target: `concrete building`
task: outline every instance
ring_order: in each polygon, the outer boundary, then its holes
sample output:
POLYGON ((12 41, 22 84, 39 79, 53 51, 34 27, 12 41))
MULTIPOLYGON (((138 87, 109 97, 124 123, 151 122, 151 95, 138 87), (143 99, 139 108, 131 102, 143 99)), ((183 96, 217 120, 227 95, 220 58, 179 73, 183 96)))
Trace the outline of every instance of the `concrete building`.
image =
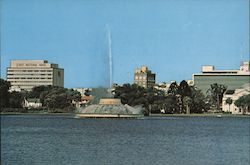
POLYGON ((135 70, 134 77, 134 83, 138 85, 146 88, 151 87, 153 87, 155 84, 155 80, 156 74, 151 72, 152 71, 147 68, 149 67, 143 66, 142 67, 135 70))
POLYGON ((45 60, 12 60, 11 63, 10 67, 7 68, 7 81, 9 81, 11 85, 10 91, 19 91, 24 90, 31 91, 33 87, 43 85, 61 86, 62 88, 64 85, 64 70, 60 68, 58 68, 58 64, 52 64, 45 60))
POLYGON ((241 65, 239 70, 215 70, 214 66, 203 66, 202 69, 202 73, 194 74, 193 73, 193 78, 194 86, 201 90, 205 95, 211 84, 215 83, 222 84, 227 86, 227 89, 234 90, 240 87, 245 84, 250 82, 250 70, 249 72, 250 65, 249 61, 247 62, 243 62, 241 65))
MULTIPOLYGON (((250 94, 250 83, 246 83, 248 84, 245 84, 239 88, 238 88, 234 90, 227 90, 223 96, 222 105, 222 110, 225 112, 229 112, 233 114, 243 114, 243 110, 242 110, 235 105, 234 102, 242 96, 250 94), (230 105, 227 104, 226 101, 229 98, 233 99, 232 100, 232 104, 230 105)), ((250 110, 246 111, 247 114, 250 114, 250 110)))

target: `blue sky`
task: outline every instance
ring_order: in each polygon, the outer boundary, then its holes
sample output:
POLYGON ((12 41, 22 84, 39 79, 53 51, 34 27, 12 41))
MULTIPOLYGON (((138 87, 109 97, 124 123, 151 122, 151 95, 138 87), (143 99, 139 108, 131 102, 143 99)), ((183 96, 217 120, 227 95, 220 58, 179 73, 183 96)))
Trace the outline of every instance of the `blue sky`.
POLYGON ((65 71, 65 87, 92 87, 108 85, 108 48, 107 25, 111 31, 112 39, 113 73, 113 82, 121 84, 133 82, 134 69, 146 64, 151 70, 157 74, 156 82, 167 82, 174 80, 192 79, 192 73, 201 72, 201 65, 213 65, 218 69, 238 69, 241 61, 249 59, 249 0, 1 0, 1 77, 6 79, 6 67, 10 66, 10 61, 14 59, 45 59, 53 63, 58 63, 65 71))

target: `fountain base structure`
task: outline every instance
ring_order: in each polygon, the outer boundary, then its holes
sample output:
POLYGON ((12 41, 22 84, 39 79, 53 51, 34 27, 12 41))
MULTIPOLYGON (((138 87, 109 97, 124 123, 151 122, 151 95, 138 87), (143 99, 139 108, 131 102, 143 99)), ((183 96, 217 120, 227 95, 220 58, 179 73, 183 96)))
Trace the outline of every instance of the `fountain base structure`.
POLYGON ((124 105, 122 104, 120 99, 106 98, 104 99, 100 99, 99 104, 91 105, 83 109, 79 109, 77 114, 76 115, 77 118, 139 118, 144 116, 142 112, 142 108, 135 108, 128 105, 124 105))

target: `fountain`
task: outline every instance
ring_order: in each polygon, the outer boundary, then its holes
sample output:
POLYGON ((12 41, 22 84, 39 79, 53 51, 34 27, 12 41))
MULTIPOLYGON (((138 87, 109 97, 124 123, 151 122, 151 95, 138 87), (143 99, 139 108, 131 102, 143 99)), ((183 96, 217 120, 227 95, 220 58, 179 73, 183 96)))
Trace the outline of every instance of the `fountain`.
POLYGON ((112 73, 113 68, 112 59, 112 43, 111 34, 109 28, 107 28, 108 45, 108 49, 109 75, 109 88, 108 92, 109 94, 109 98, 101 98, 99 102, 99 104, 94 104, 82 109, 78 109, 78 114, 77 112, 76 117, 81 118, 135 118, 142 117, 143 115, 142 109, 141 107, 135 108, 128 105, 124 105, 122 104, 120 99, 113 98, 111 90, 112 86, 112 73))

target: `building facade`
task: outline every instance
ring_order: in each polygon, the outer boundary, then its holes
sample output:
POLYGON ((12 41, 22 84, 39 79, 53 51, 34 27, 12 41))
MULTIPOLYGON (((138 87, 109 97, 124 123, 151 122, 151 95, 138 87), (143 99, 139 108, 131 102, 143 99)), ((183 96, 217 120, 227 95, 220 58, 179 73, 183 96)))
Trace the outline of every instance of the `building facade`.
POLYGON ((209 89, 211 84, 215 83, 220 84, 227 86, 227 89, 233 90, 238 88, 245 84, 250 82, 250 79, 249 62, 243 62, 241 65, 239 70, 216 70, 215 71, 214 66, 203 66, 202 69, 202 73, 194 74, 193 73, 193 78, 194 86, 201 90, 205 95, 208 89, 209 89))
POLYGON ((134 83, 145 88, 153 87, 155 84, 155 80, 156 74, 151 72, 152 71, 147 68, 149 67, 143 66, 142 67, 135 70, 134 77, 134 83))
MULTIPOLYGON (((242 96, 250 94, 250 83, 246 83, 248 84, 245 84, 239 88, 238 88, 234 90, 228 90, 224 93, 222 101, 222 110, 225 112, 229 112, 233 114, 243 114, 244 111, 240 108, 235 105, 234 102, 242 96), (229 98, 232 99, 232 103, 231 105, 227 104, 226 100, 229 98)), ((249 109, 250 107, 249 106, 245 113, 248 114, 250 114, 250 109, 249 109)))
POLYGON ((41 104, 40 99, 35 99, 37 98, 33 99, 24 99, 23 107, 26 108, 41 108, 42 106, 42 102, 41 104))
POLYGON ((13 91, 19 91, 24 90, 28 91, 32 90, 33 87, 43 85, 48 85, 64 87, 64 69, 58 67, 58 64, 52 64, 45 60, 12 60, 11 63, 10 67, 7 68, 7 81, 10 82, 11 86, 10 90, 13 91))

